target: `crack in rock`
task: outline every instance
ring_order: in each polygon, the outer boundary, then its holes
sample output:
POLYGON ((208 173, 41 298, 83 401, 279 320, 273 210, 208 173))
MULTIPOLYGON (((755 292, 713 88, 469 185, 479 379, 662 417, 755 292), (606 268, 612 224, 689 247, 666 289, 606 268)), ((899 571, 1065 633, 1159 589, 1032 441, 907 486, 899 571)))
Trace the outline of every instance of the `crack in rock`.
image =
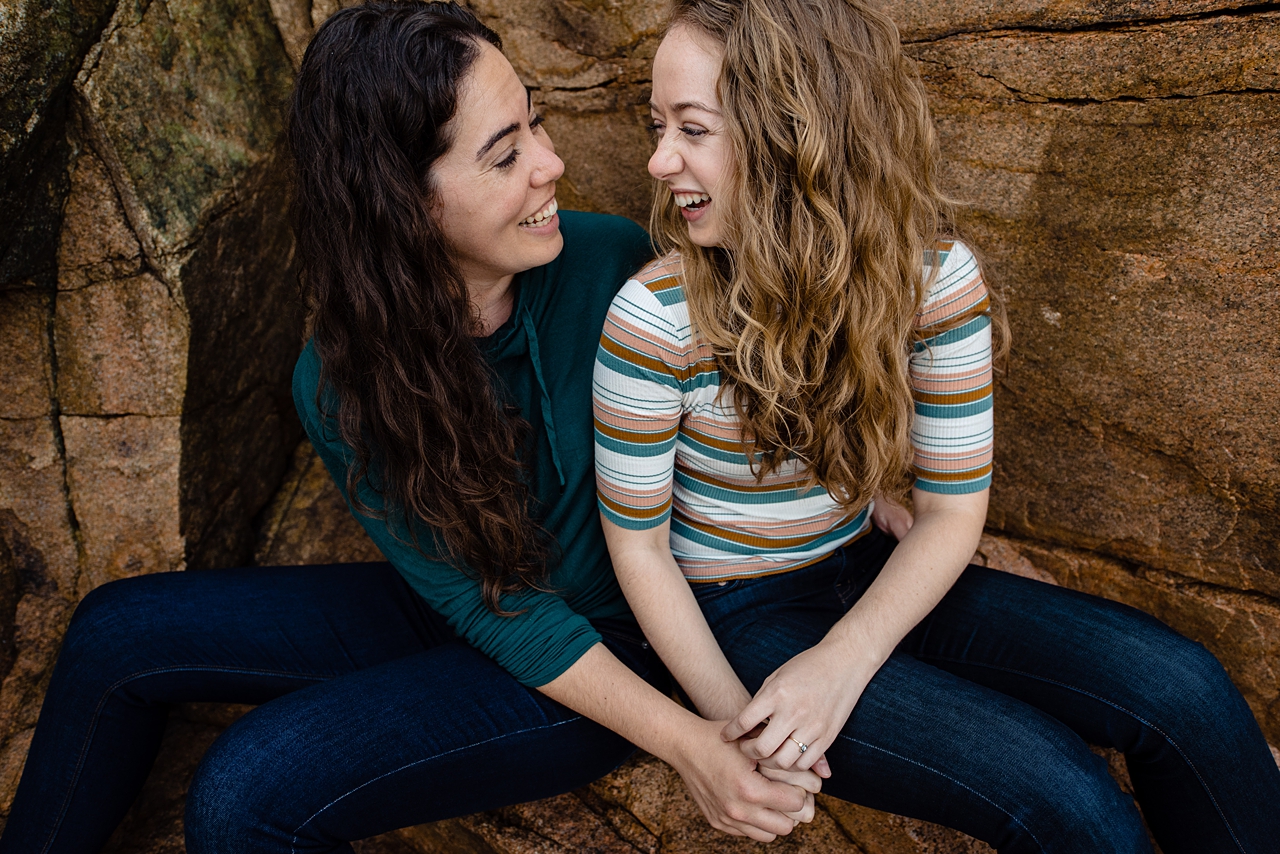
POLYGON ((1207 97, 1245 95, 1272 95, 1280 93, 1280 89, 1270 89, 1248 86, 1226 89, 1218 89, 1193 94, 1173 93, 1166 95, 1146 96, 1122 95, 1106 98, 1049 96, 1017 89, 995 75, 965 66, 951 65, 936 59, 916 58, 916 62, 922 65, 936 66, 954 74, 970 74, 978 78, 993 83, 1010 95, 1012 100, 1033 104, 1047 104, 1053 106, 1086 106, 1117 103, 1154 103, 1170 101, 1190 101, 1207 97))
POLYGON ((1078 23, 1065 22, 1060 25, 1046 24, 1000 25, 948 30, 932 36, 902 40, 903 46, 936 44, 960 36, 989 34, 996 37, 1025 34, 1063 34, 1093 32, 1120 32, 1156 25, 1230 18, 1246 18, 1280 10, 1280 3, 1271 2, 1232 8, 1152 18, 1134 18, 1078 23))

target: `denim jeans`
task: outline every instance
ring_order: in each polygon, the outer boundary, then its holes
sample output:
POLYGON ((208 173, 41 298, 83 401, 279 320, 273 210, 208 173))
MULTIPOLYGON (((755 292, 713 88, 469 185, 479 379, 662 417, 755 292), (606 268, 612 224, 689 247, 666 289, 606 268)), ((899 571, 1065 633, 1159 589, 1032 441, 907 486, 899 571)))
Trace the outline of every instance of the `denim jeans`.
MULTIPOLYGON (((625 739, 526 687, 451 632, 387 563, 312 567, 259 568, 152 575, 115 582, 93 591, 77 608, 55 668, 0 849, 5 854, 95 853, 102 847, 138 793, 158 750, 170 704, 189 700, 261 704, 226 730, 204 756, 187 795, 186 832, 188 853, 351 851, 346 843, 397 828, 559 794, 584 785, 617 767, 634 749, 625 739)), ((605 620, 596 624, 612 652, 639 674, 664 687, 664 672, 633 623, 605 620)))
MULTIPOLYGON (((823 791, 852 802, 957 828, 1008 854, 1012 852, 1151 852, 1133 801, 1121 791, 1089 743, 1123 751, 1141 810, 1164 854, 1280 852, 1280 775, 1252 713, 1211 653, 1140 611, 1115 602, 972 565, 932 613, 908 635, 868 685, 827 757, 833 772, 823 791)), ((814 566, 758 579, 694 584, 695 594, 723 650, 750 692, 795 654, 818 643, 870 585, 893 549, 894 541, 875 530, 814 566)))

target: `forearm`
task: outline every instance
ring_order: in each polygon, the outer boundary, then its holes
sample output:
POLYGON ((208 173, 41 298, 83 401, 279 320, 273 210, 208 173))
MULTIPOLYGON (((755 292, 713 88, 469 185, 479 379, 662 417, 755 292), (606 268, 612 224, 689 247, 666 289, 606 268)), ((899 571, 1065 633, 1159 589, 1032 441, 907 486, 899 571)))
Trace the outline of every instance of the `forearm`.
POLYGON ((968 564, 978 544, 986 517, 986 491, 970 496, 940 496, 917 491, 915 498, 917 510, 915 522, 894 550, 877 578, 855 605, 832 629, 822 643, 835 646, 865 666, 878 669, 900 642, 941 600, 968 564))
POLYGON ((677 681, 707 720, 725 720, 737 714, 750 699, 749 694, 732 668, 711 631, 689 586, 670 552, 668 528, 664 525, 651 531, 627 531, 605 520, 605 530, 619 583, 646 636, 677 681))
POLYGON ((597 644, 554 680, 538 688, 543 694, 625 737, 635 745, 673 765, 679 766, 685 757, 686 747, 683 737, 698 718, 650 685, 623 664, 602 644, 597 644))

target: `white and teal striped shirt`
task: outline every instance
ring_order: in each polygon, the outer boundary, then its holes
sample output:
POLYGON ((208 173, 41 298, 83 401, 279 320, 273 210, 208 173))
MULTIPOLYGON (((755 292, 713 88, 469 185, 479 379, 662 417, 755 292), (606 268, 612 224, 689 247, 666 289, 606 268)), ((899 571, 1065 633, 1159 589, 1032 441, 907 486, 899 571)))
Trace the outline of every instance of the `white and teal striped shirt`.
MULTIPOLYGON (((648 530, 671 518, 671 552, 690 581, 724 580, 787 571, 812 563, 869 529, 871 506, 849 513, 824 488, 805 488, 805 470, 793 459, 758 481, 749 461, 731 395, 721 395, 721 377, 708 344, 693 339, 676 254, 651 263, 621 288, 607 316, 594 373, 595 452, 599 504, 606 518, 623 528, 648 530)), ((992 444, 991 339, 987 292, 972 252, 959 243, 942 245, 932 254, 942 266, 929 291, 917 324, 923 337, 910 353, 910 377, 916 401, 911 431, 917 488, 951 494, 981 491, 991 483, 992 444)))

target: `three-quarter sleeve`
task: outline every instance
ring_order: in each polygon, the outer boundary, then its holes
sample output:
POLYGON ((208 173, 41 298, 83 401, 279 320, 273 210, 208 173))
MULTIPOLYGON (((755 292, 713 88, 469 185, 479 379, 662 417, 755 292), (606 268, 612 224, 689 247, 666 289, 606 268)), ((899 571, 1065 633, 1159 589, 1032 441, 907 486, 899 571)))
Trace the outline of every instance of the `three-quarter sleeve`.
MULTIPOLYGON (((574 611, 561 597, 552 592, 530 589, 501 597, 501 605, 506 611, 517 612, 512 616, 498 616, 485 605, 479 580, 442 560, 433 559, 414 546, 408 530, 393 514, 389 521, 359 513, 351 510, 379 549, 427 604, 444 618, 459 636, 495 661, 525 686, 537 688, 555 679, 602 639, 586 617, 574 611)), ((350 448, 338 437, 335 423, 320 417, 315 399, 320 365, 310 344, 295 369, 293 393, 307 435, 348 503, 353 505, 346 490, 347 472, 354 459, 350 448)), ((361 483, 361 500, 378 514, 384 509, 383 498, 368 486, 367 479, 361 483)), ((428 551, 433 544, 429 530, 418 530, 419 544, 428 551)))
POLYGON ((992 345, 989 295, 973 253, 961 243, 950 243, 931 254, 939 267, 916 324, 921 339, 915 342, 910 357, 910 379, 915 401, 911 437, 914 453, 912 468, 916 487, 929 492, 961 495, 987 489, 991 484, 993 444, 992 345))

